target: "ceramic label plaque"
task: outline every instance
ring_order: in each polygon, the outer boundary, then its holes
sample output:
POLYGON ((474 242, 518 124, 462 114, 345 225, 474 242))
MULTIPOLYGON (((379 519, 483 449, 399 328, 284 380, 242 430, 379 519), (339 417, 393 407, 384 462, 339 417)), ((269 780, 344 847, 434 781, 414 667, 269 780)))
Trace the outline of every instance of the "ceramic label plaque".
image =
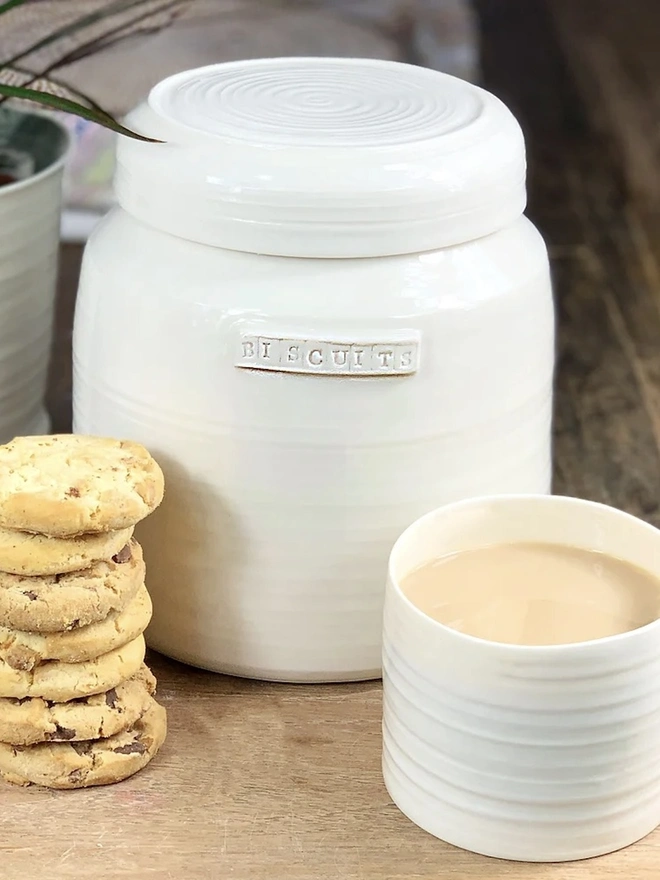
POLYGON ((351 341, 347 339, 335 339, 305 338, 288 336, 260 335, 244 333, 239 336, 234 366, 241 368, 308 374, 366 376, 409 375, 418 370, 420 346, 419 334, 414 330, 400 334, 389 333, 381 338, 372 338, 366 341, 351 341))

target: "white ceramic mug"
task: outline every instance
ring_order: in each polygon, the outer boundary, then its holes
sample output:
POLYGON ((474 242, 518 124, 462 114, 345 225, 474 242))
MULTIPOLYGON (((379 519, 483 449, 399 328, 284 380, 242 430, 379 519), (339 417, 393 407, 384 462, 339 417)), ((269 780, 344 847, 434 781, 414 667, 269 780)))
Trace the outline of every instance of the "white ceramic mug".
POLYGON ((384 619, 383 674, 384 689, 383 774, 390 795, 402 812, 426 831, 454 845, 489 856, 523 861, 563 861, 595 856, 619 849, 639 840, 660 824, 660 619, 627 633, 588 642, 538 647, 488 642, 450 629, 421 612, 402 594, 401 581, 414 569, 440 556, 485 545, 509 542, 547 542, 606 552, 660 576, 660 531, 628 514, 603 505, 561 496, 502 496, 473 499, 436 510, 411 525, 398 540, 391 553, 384 619))

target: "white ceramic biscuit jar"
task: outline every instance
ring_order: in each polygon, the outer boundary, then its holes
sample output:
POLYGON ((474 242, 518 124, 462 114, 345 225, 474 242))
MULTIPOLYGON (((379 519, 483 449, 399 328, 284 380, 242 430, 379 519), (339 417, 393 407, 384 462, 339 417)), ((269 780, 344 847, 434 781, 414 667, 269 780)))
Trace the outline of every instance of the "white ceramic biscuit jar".
POLYGON ((389 550, 407 524, 440 505, 478 494, 548 492, 551 473, 551 402, 554 320, 546 250, 538 232, 522 214, 525 203, 525 150, 519 124, 499 100, 470 84, 427 69, 384 61, 299 58, 228 63, 179 74, 160 83, 128 122, 164 144, 121 140, 115 183, 118 205, 95 231, 85 251, 74 330, 74 430, 132 438, 145 443, 163 464, 167 481, 166 501, 138 534, 145 545, 155 612, 148 639, 154 648, 185 662, 223 672, 276 680, 311 681, 364 679, 379 676, 382 606, 389 550))

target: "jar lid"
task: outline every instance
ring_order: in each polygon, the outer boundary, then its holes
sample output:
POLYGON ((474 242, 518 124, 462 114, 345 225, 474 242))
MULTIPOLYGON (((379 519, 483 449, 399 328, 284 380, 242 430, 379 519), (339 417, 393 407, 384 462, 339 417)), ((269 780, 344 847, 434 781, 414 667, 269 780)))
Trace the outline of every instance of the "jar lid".
POLYGON ((454 245, 495 232, 515 220, 525 208, 525 158, 522 131, 510 111, 493 95, 465 81, 428 69, 391 61, 331 58, 276 58, 218 64, 170 76, 152 89, 147 101, 129 116, 128 124, 145 135, 161 139, 164 144, 151 144, 120 137, 115 184, 118 201, 130 214, 161 230, 204 244, 262 254, 308 257, 364 257, 420 252, 454 245))

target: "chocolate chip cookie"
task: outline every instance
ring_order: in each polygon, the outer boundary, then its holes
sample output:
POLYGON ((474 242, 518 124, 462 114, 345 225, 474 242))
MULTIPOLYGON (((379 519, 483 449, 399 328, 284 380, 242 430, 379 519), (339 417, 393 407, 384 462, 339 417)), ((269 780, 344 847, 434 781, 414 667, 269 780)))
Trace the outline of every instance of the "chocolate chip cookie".
POLYGON ((0 698, 0 742, 24 746, 44 742, 64 742, 106 738, 133 726, 149 708, 156 686, 156 679, 144 664, 134 677, 103 693, 77 699, 64 703, 57 703, 38 698, 0 698))
POLYGON ((67 573, 90 567, 97 562, 109 560, 130 542, 133 532, 133 527, 104 533, 87 534, 66 538, 58 538, 0 527, 0 571, 21 575, 32 576, 67 573))
POLYGON ((112 612, 102 621, 60 633, 34 633, 15 630, 0 626, 0 658, 9 666, 18 670, 29 671, 45 661, 58 660, 70 663, 78 663, 91 660, 131 641, 144 632, 150 622, 153 608, 149 594, 144 585, 125 609, 112 612))
POLYGON ((0 447, 0 526, 57 537, 63 537, 129 528, 150 514, 161 502, 164 490, 164 479, 161 469, 146 449, 138 443, 107 438, 62 434, 45 436, 20 437, 0 447))
POLYGON ((142 717, 130 728, 105 739, 40 744, 24 747, 0 743, 0 774, 6 781, 20 785, 34 784, 55 789, 74 789, 116 783, 133 775, 147 765, 158 752, 166 736, 167 722, 165 709, 151 699, 151 705, 142 717))
POLYGON ((103 620, 113 611, 123 610, 144 583, 145 567, 140 545, 133 538, 112 560, 96 563, 89 568, 70 573, 30 577, 0 572, 0 625, 28 632, 52 633, 87 625, 103 620))
POLYGON ((44 662, 30 671, 15 670, 0 660, 0 697, 22 698, 27 697, 38 697, 55 702, 66 702, 73 699, 107 691, 136 675, 143 662, 146 648, 144 639, 142 635, 131 642, 93 660, 81 663, 66 663, 59 661, 44 662))

